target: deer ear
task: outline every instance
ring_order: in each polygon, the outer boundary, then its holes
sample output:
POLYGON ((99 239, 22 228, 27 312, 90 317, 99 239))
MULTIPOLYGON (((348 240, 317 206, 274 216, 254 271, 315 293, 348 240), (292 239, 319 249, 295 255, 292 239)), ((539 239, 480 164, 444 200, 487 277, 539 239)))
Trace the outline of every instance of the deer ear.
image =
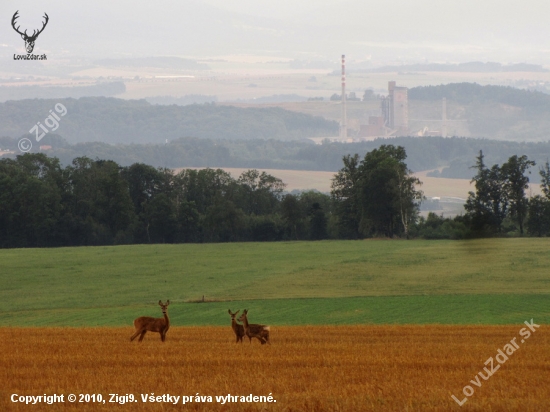
POLYGON ((162 303, 160 299, 159 301, 159 305, 162 305, 162 303))
POLYGON ((171 303, 170 302, 168 299, 166 304, 167 306, 171 303))
POLYGON ((241 311, 239 310, 238 309, 236 313, 235 311, 235 315, 236 315, 241 311))

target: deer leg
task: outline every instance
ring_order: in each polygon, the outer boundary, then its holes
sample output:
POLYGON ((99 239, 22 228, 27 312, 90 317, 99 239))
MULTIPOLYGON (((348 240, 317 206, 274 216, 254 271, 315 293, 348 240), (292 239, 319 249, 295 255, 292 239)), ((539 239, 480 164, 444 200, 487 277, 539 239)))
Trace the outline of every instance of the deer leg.
POLYGON ((141 333, 140 337, 138 341, 141 342, 143 339, 147 331, 145 330, 144 329, 141 333))
POLYGON ((131 336, 130 340, 132 341, 139 335, 141 331, 139 329, 131 336))
POLYGON ((165 342, 166 332, 162 332, 160 333, 161 337, 161 341, 164 342, 165 342))

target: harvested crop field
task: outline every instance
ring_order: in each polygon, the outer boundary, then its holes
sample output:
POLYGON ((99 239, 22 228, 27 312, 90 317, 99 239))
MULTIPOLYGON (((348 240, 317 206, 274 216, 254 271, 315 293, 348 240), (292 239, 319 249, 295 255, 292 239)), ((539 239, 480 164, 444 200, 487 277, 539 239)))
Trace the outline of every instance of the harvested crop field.
POLYGON ((292 326, 271 328, 271 345, 260 345, 258 341, 236 344, 228 319, 228 327, 172 327, 163 345, 157 333, 148 333, 142 343, 128 340, 134 328, 0 328, 0 379, 4 383, 0 391, 0 411, 60 410, 105 411, 125 410, 264 411, 539 411, 550 410, 550 338, 545 325, 471 326, 292 326), (17 401, 21 396, 63 394, 64 403, 28 405, 10 401, 14 393, 17 401), (177 404, 143 401, 142 396, 152 396, 178 396, 177 404), (81 394, 89 394, 88 402, 78 403, 81 394), (68 402, 69 393, 78 396, 75 403, 68 402), (111 394, 119 394, 118 402, 110 402, 111 394), (182 403, 183 395, 192 398, 192 402, 182 403), (451 395, 464 404, 461 408, 451 395), (97 402, 98 394, 102 394, 102 402, 97 402), (121 404, 133 398, 136 402, 121 404), (262 399, 274 402, 257 402, 262 399))

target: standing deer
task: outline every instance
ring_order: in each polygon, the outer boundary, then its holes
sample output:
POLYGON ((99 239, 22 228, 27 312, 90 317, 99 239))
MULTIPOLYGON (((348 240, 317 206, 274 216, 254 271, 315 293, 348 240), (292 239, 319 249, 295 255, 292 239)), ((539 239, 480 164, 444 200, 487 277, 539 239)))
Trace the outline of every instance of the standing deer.
POLYGON ((245 333, 249 338, 250 342, 253 337, 257 338, 261 343, 262 345, 266 343, 270 344, 269 337, 270 327, 266 325, 254 324, 249 324, 247 317, 248 310, 246 308, 241 315, 238 320, 242 322, 244 326, 245 333))
POLYGON ((233 314, 229 308, 228 310, 229 315, 230 313, 231 319, 231 325, 234 332, 236 336, 236 343, 240 342, 242 343, 245 332, 243 325, 237 323, 236 319, 235 318, 237 314, 238 314, 240 310, 239 310, 234 313, 233 314))
POLYGON ((139 317, 134 320, 134 325, 136 332, 131 336, 130 340, 133 341, 140 334, 139 342, 142 341, 147 331, 156 332, 160 333, 161 341, 164 342, 166 337, 166 332, 168 331, 170 324, 169 319, 167 313, 167 307, 170 303, 169 299, 164 305, 160 299, 159 304, 161 307, 164 317, 162 318, 144 317, 146 316, 139 317))

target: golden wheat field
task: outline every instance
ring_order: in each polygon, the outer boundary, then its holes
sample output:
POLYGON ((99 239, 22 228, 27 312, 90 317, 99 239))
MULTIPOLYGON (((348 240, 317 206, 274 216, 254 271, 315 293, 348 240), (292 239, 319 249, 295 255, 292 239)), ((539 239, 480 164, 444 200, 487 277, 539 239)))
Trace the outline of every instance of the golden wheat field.
POLYGON ((131 328, 0 328, 0 397, 0 411, 61 411, 65 410, 102 411, 134 410, 143 411, 176 410, 209 411, 550 411, 550 337, 544 324, 525 338, 526 325, 511 326, 343 326, 271 327, 271 345, 260 345, 258 341, 235 344, 231 327, 174 327, 169 330, 164 344, 157 333, 147 333, 143 342, 130 342, 131 328), (64 403, 28 405, 10 400, 25 400, 21 396, 64 395, 64 403), (165 402, 143 402, 142 396, 179 396, 177 404, 165 402), (508 353, 508 359, 497 362, 498 349, 508 353), (249 395, 263 397, 274 402, 247 402, 254 399, 249 395), (92 395, 101 394, 105 403, 92 401, 92 395), (90 402, 77 402, 82 394, 88 394, 90 402), (78 396, 75 403, 68 402, 69 393, 78 396), (111 394, 119 394, 118 402, 110 402, 111 394), (234 395, 239 402, 228 402, 228 394, 234 395), (512 352, 509 345, 512 340, 519 347, 512 352), (467 398, 462 407, 453 399, 452 394, 460 401, 467 398), (182 404, 183 396, 192 398, 192 402, 182 404), (120 404, 132 395, 135 402, 120 404), (484 372, 484 367, 495 372, 492 376, 484 372), (480 371, 488 380, 479 378, 480 371), (495 364, 486 363, 492 357, 495 364))

